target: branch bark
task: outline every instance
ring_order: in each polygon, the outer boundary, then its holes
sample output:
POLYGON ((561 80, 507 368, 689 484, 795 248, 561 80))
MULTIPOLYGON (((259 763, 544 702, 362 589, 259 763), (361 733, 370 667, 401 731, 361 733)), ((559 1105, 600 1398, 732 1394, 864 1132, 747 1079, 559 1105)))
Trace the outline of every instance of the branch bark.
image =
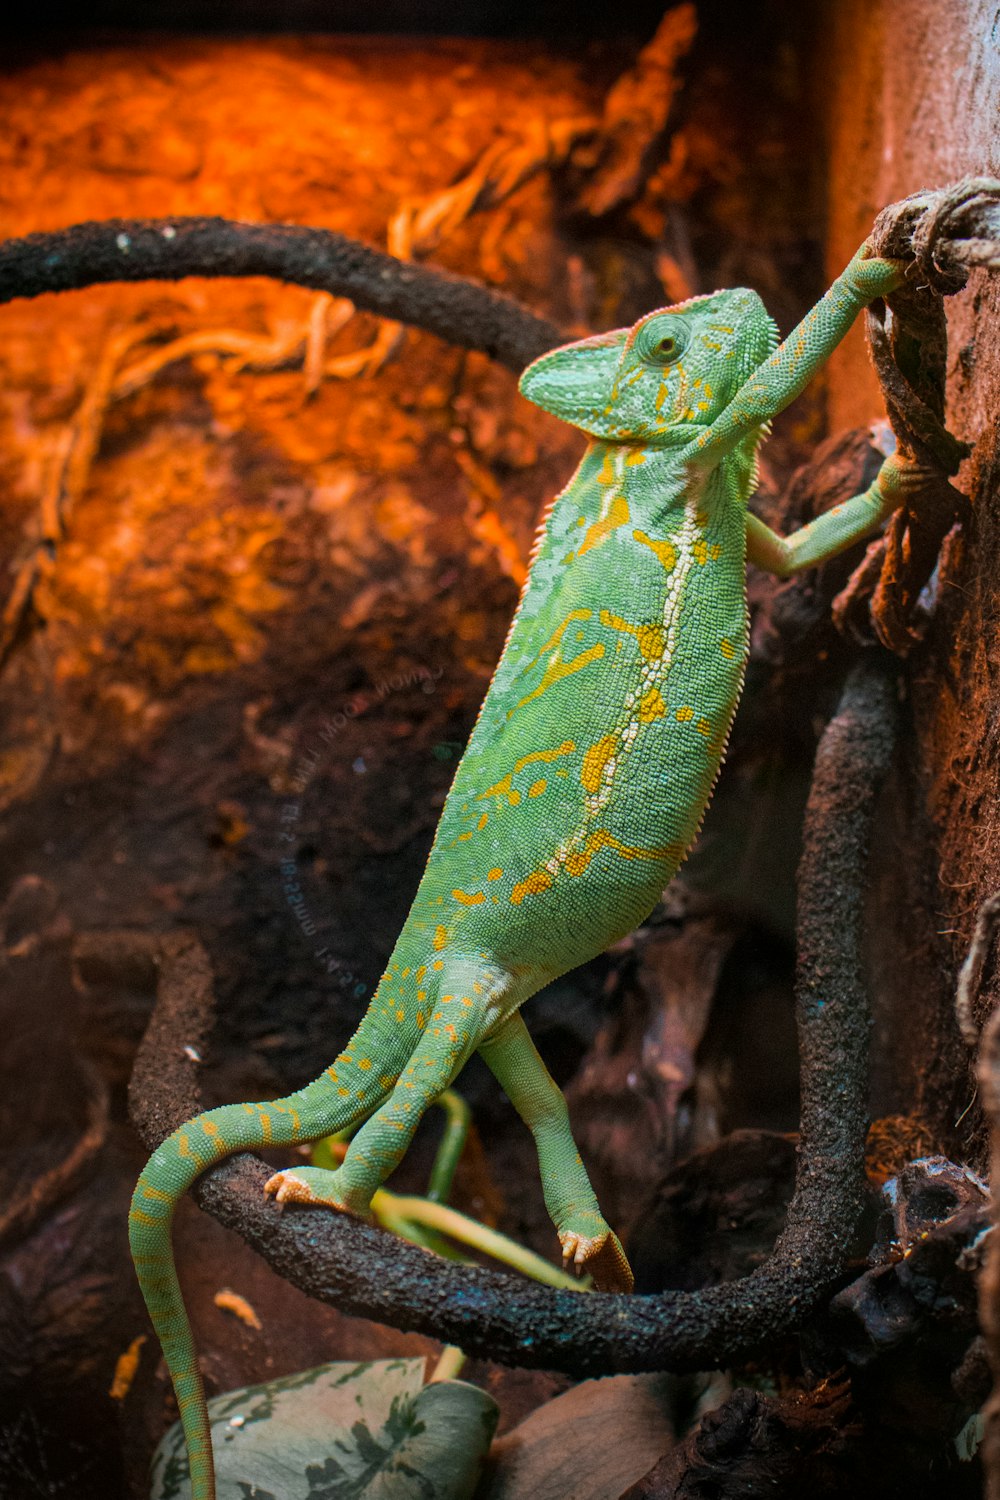
POLYGON ((482 352, 518 374, 536 357, 566 340, 567 334, 514 300, 473 280, 402 260, 331 231, 306 226, 249 224, 210 216, 190 218, 88 222, 50 233, 39 233, 0 244, 0 302, 78 289, 97 283, 181 279, 188 276, 217 277, 265 276, 351 299, 357 307, 432 332, 449 343, 482 352))

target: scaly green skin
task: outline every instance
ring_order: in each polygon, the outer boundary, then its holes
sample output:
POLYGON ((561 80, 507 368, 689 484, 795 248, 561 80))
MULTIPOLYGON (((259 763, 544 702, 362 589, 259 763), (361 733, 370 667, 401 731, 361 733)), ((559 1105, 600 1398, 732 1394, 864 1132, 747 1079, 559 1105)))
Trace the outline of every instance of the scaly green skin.
POLYGON ((508 640, 446 802, 423 879, 377 992, 348 1047, 318 1080, 283 1100, 215 1108, 175 1132, 151 1158, 136 1187, 129 1229, 139 1279, 172 1375, 189 1448, 195 1500, 213 1500, 214 1482, 201 1379, 173 1263, 169 1231, 175 1203, 200 1173, 229 1153, 252 1147, 312 1140, 365 1120, 337 1170, 304 1167, 276 1173, 266 1187, 278 1200, 320 1204, 366 1217, 372 1195, 401 1159, 423 1113, 478 1048, 535 1136, 546 1202, 567 1259, 586 1266, 603 1289, 630 1290, 632 1277, 620 1244, 604 1220, 570 1133, 565 1103, 529 1038, 518 1008, 548 981, 596 955, 647 916, 694 840, 715 781, 740 692, 747 646, 745 558, 782 574, 821 561, 876 528, 901 498, 907 471, 891 457, 870 489, 785 540, 746 513, 758 444, 769 420, 802 389, 868 302, 902 283, 900 264, 867 257, 864 249, 776 353, 776 331, 757 295, 745 289, 725 291, 652 313, 633 328, 581 341, 543 356, 524 373, 520 389, 531 401, 587 432, 592 440, 575 475, 549 511, 508 640))

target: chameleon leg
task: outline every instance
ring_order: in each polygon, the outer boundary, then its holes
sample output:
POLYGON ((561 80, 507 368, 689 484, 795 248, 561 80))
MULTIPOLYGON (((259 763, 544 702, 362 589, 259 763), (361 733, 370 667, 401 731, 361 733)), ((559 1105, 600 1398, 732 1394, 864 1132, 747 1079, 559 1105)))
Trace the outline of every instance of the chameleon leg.
POLYGON ((343 1163, 334 1170, 315 1167, 298 1167, 277 1172, 265 1183, 265 1191, 281 1201, 324 1206, 369 1219, 371 1198, 402 1159, 424 1112, 448 1086, 475 1049, 484 1024, 484 1006, 481 1000, 451 995, 440 1002, 385 1103, 366 1122, 350 1144, 343 1163))
POLYGON ((493 1037, 480 1044, 479 1051, 533 1135, 536 1143, 546 1207, 556 1227, 565 1259, 590 1272, 599 1290, 630 1292, 635 1282, 621 1243, 603 1217, 571 1133, 565 1099, 542 1061, 519 1013, 513 1014, 493 1037))
POLYGON ((711 426, 697 440, 699 458, 715 463, 744 437, 776 416, 801 392, 849 330, 861 309, 878 297, 884 297, 904 284, 906 263, 870 255, 864 244, 826 293, 767 361, 758 367, 711 426))
POLYGON ((749 561, 781 577, 827 560, 876 530, 892 512, 906 501, 908 487, 920 484, 920 476, 914 465, 900 455, 892 454, 885 459, 875 480, 867 490, 833 507, 787 537, 782 537, 750 513, 747 518, 747 548, 749 561))

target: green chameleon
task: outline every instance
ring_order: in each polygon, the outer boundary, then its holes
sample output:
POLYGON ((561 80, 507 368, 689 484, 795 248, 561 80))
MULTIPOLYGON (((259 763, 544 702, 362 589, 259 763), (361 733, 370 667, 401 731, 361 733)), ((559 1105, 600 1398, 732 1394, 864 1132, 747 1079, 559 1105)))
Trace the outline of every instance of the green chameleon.
POLYGON ((130 1218, 131 1246, 142 1290, 171 1373, 188 1444, 194 1500, 213 1500, 214 1477, 203 1387, 173 1261, 170 1232, 175 1203, 199 1175, 226 1155, 249 1148, 313 1140, 364 1121, 337 1170, 299 1166, 274 1173, 265 1189, 281 1203, 315 1204, 367 1218, 372 1195, 403 1157, 421 1116, 478 1049, 536 1140, 544 1197, 567 1261, 590 1272, 600 1290, 630 1292, 633 1278, 620 1242, 603 1217, 570 1131, 565 1102, 530 1039, 519 1007, 546 984, 601 952, 647 917, 696 837, 721 762, 742 684, 747 648, 746 559, 782 576, 824 560, 874 530, 901 501, 913 471, 889 456, 871 487, 784 539, 747 512, 758 446, 772 418, 802 390, 868 302, 902 285, 905 264, 874 257, 865 246, 782 346, 761 299, 750 289, 723 290, 648 314, 632 328, 591 337, 546 354, 524 371, 519 389, 531 402, 587 433, 590 441, 577 471, 545 515, 513 625, 448 796, 413 906, 367 1012, 343 1052, 316 1081, 280 1100, 218 1107, 182 1126, 154 1154, 137 1182, 130 1218))

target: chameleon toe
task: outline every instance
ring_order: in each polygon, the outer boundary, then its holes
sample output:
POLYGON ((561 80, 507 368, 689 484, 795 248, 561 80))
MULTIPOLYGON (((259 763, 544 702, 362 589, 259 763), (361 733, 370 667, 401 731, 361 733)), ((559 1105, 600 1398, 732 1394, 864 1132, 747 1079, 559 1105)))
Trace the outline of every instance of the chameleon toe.
POLYGON ((578 1274, 584 1272, 591 1276, 597 1291, 628 1294, 634 1290, 634 1277, 627 1258, 618 1237, 609 1229, 603 1235, 587 1236, 573 1232, 562 1232, 559 1236, 565 1264, 572 1263, 578 1274))

